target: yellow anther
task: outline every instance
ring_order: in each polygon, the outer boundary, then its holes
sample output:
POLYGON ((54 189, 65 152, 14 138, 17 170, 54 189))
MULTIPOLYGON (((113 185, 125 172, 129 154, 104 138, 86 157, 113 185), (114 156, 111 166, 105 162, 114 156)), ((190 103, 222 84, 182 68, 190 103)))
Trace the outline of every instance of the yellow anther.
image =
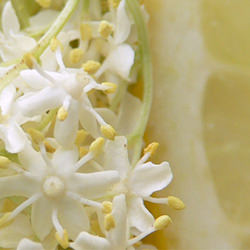
POLYGON ((112 212, 112 202, 108 201, 104 201, 102 204, 102 212, 106 214, 108 214, 112 212))
POLYGON ((109 4, 110 7, 117 8, 119 5, 121 0, 108 0, 109 4))
POLYGON ((48 141, 44 141, 44 145, 47 152, 50 153, 54 153, 56 150, 48 141))
POLYGON ((81 39, 85 41, 88 40, 90 40, 92 37, 92 30, 91 26, 87 23, 83 23, 80 25, 80 29, 81 39))
POLYGON ((56 38, 55 37, 53 38, 52 39, 50 43, 50 48, 54 53, 56 51, 59 46, 61 50, 63 50, 63 46, 61 42, 56 38))
POLYGON ((114 218, 112 214, 108 214, 105 216, 104 223, 104 227, 106 231, 108 231, 115 227, 115 222, 114 218))
POLYGON ((84 54, 84 51, 80 48, 76 48, 71 50, 69 55, 70 59, 70 62, 74 64, 79 63, 81 60, 84 54))
POLYGON ((11 214, 11 212, 8 212, 4 214, 0 219, 0 228, 1 228, 10 224, 12 221, 10 218, 11 214))
POLYGON ((88 61, 82 65, 83 70, 89 74, 93 74, 97 72, 101 65, 98 61, 90 60, 88 61))
POLYGON ((16 205, 13 201, 9 199, 5 199, 3 202, 3 203, 2 207, 1 212, 5 213, 13 211, 16 207, 16 205))
POLYGON ((62 107, 58 110, 57 117, 60 121, 64 121, 68 116, 68 113, 66 109, 62 106, 62 107))
POLYGON ((178 198, 173 196, 169 196, 168 199, 168 205, 173 208, 177 210, 181 210, 185 208, 185 204, 178 198))
MULTIPOLYGON (((136 248, 141 246, 142 245, 142 241, 139 241, 137 242, 132 246, 136 247, 136 248)), ((145 250, 144 248, 143 250, 145 250)))
POLYGON ((32 139, 34 142, 34 143, 38 144, 42 142, 44 139, 44 135, 38 130, 33 128, 29 128, 27 131, 30 135, 32 139))
POLYGON ((28 68, 32 69, 34 65, 34 61, 35 61, 34 57, 31 53, 28 53, 24 54, 23 58, 24 62, 27 66, 28 68))
POLYGON ((109 82, 104 82, 103 81, 102 86, 108 87, 109 88, 103 91, 107 94, 111 94, 116 92, 117 86, 115 83, 109 82))
POLYGON ((104 20, 102 21, 101 21, 99 26, 98 31, 103 38, 107 38, 111 35, 113 31, 113 27, 112 24, 104 20))
POLYGON ((75 142, 76 145, 79 146, 84 142, 88 134, 87 131, 86 131, 83 129, 77 131, 77 136, 75 142))
POLYGON ((84 147, 79 147, 79 154, 80 158, 84 156, 88 153, 88 148, 84 147))
POLYGON ((45 8, 49 8, 51 4, 51 0, 36 0, 36 1, 41 7, 45 8))
POLYGON ((155 153, 159 146, 159 143, 158 142, 154 142, 150 144, 144 149, 144 154, 149 153, 150 153, 151 156, 155 153))
POLYGON ((100 137, 98 138, 94 141, 92 142, 89 148, 89 151, 95 153, 95 154, 100 152, 102 149, 105 141, 104 138, 100 137))
POLYGON ((107 138, 111 140, 115 140, 114 139, 116 135, 116 132, 114 128, 110 125, 102 125, 101 127, 101 131, 103 135, 107 138))
POLYGON ((57 232, 55 233, 55 237, 57 241, 60 245, 61 247, 65 249, 69 247, 69 243, 68 234, 66 230, 63 231, 63 235, 62 238, 59 232, 57 232))
POLYGON ((167 215, 164 215, 159 217, 155 220, 154 225, 155 230, 161 230, 165 228, 171 223, 172 223, 172 222, 171 218, 167 215))
POLYGON ((8 166, 11 162, 12 161, 7 158, 8 157, 3 156, 0 156, 0 168, 7 168, 8 166))

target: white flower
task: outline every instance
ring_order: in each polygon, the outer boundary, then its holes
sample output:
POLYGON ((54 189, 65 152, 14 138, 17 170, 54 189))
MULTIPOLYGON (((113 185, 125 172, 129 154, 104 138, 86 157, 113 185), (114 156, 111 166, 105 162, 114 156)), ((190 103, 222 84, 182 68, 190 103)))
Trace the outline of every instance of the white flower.
POLYGON ((98 72, 96 73, 96 77, 101 76, 104 72, 109 71, 113 73, 117 74, 125 80, 129 80, 129 74, 132 67, 134 63, 135 53, 131 46, 125 43, 130 33, 131 27, 131 21, 126 11, 126 1, 122 0, 119 5, 116 11, 115 15, 116 17, 114 27, 115 25, 114 37, 109 37, 109 46, 108 53, 106 53, 106 58, 98 72))
POLYGON ((92 105, 88 98, 87 93, 93 89, 105 91, 110 88, 97 83, 91 77, 81 69, 73 69, 65 68, 62 60, 60 51, 57 49, 57 59, 61 69, 60 72, 52 72, 44 71, 37 66, 35 70, 25 70, 21 72, 21 76, 30 87, 31 87, 32 91, 26 93, 17 100, 17 104, 24 115, 31 116, 41 114, 51 109, 60 108, 65 113, 65 117, 61 119, 57 119, 55 127, 56 127, 55 137, 59 143, 65 147, 71 146, 75 139, 74 135, 78 129, 79 120, 83 128, 84 128, 95 138, 100 135, 97 124, 98 123, 102 126, 106 126, 108 125, 92 106, 92 105))
MULTIPOLYGON (((142 232, 151 228, 154 221, 154 218, 145 206, 143 200, 147 200, 153 202, 158 202, 158 199, 150 197, 155 192, 161 190, 167 186, 172 181, 172 173, 168 163, 164 162, 160 164, 154 164, 151 162, 146 162, 150 156, 150 152, 146 153, 136 165, 134 168, 129 162, 128 156, 127 141, 125 137, 119 136, 121 137, 116 137, 114 141, 107 141, 105 147, 104 164, 103 162, 104 169, 115 170, 119 172, 121 180, 119 184, 115 185, 113 189, 114 194, 124 193, 126 196, 128 208, 128 217, 130 226, 135 228, 142 232)), ((167 204, 167 198, 164 198, 163 202, 167 204)))
POLYGON ((96 209, 102 209, 102 204, 93 200, 97 198, 103 197, 106 193, 119 179, 117 171, 105 171, 89 173, 79 173, 78 170, 88 162, 94 158, 96 149, 92 146, 88 154, 78 160, 78 151, 75 147, 71 150, 65 150, 60 148, 53 154, 51 160, 44 148, 41 144, 41 152, 34 151, 31 146, 26 145, 25 149, 19 154, 20 165, 14 163, 10 163, 9 167, 15 170, 17 174, 13 176, 4 177, 0 178, 0 198, 15 196, 22 196, 28 198, 10 213, 4 215, 0 220, 0 224, 4 225, 14 218, 29 206, 32 206, 31 221, 33 229, 40 240, 44 240, 47 235, 49 234, 53 227, 57 233, 57 241, 62 245, 68 244, 68 237, 73 240, 81 231, 89 230, 89 219, 82 204, 93 207, 96 209))
POLYGON ((109 230, 105 232, 106 238, 101 237, 89 234, 90 233, 84 232, 80 233, 76 240, 69 245, 75 250, 81 250, 85 249, 98 250, 131 250, 136 249, 132 246, 145 237, 156 230, 152 225, 151 228, 139 235, 134 238, 130 239, 131 235, 130 234, 127 215, 126 200, 124 194, 116 196, 113 201, 113 210, 111 215, 114 220, 115 226, 109 230))
POLYGON ((6 61, 20 57, 26 52, 30 51, 32 49, 36 46, 36 41, 32 38, 23 34, 20 30, 20 25, 17 17, 13 8, 11 4, 11 1, 8 1, 5 5, 2 14, 2 23, 3 33, 0 33, 0 54, 4 62, 5 61, 6 61))

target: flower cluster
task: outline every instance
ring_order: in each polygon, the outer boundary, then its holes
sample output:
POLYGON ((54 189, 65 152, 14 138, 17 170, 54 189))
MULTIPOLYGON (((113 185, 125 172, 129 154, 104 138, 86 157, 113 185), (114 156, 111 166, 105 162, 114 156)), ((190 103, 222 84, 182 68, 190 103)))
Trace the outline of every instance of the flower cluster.
MULTIPOLYGON (((12 6, 11 1, 6 1, 2 11, 2 33, 0 33, 0 53, 2 60, 0 71, 0 106, 1 110, 0 135, 1 142, 0 157, 0 247, 21 250, 88 249, 95 250, 156 249, 152 246, 145 245, 140 241, 148 235, 167 226, 172 221, 167 214, 155 219, 143 201, 160 204, 165 204, 175 209, 183 209, 185 204, 179 199, 172 196, 161 198, 151 197, 154 192, 164 189, 172 181, 172 173, 168 163, 154 164, 148 161, 158 148, 158 143, 151 143, 144 150, 142 157, 137 157, 136 152, 139 144, 139 152, 144 131, 139 133, 141 124, 140 116, 144 111, 144 101, 133 95, 129 89, 140 79, 141 63, 139 52, 141 42, 136 23, 128 9, 126 0, 117 1, 95 0, 87 1, 69 0, 61 11, 53 9, 53 2, 46 0, 37 0, 38 12, 29 18, 30 26, 21 29, 20 21, 17 16, 18 6, 12 6)), ((136 3, 143 24, 148 17, 143 6, 136 3)))

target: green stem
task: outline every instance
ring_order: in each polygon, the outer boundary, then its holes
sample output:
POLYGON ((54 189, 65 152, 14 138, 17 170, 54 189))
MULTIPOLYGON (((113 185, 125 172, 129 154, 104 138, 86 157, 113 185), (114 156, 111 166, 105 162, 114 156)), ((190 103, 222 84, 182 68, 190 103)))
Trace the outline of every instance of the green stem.
POLYGON ((141 114, 139 118, 139 121, 137 126, 133 132, 129 137, 129 143, 134 146, 134 154, 133 165, 140 157, 142 147, 143 137, 145 132, 149 117, 151 107, 152 103, 153 79, 152 68, 152 62, 151 58, 149 41, 148 37, 147 28, 142 14, 140 8, 138 1, 134 0, 127 0, 127 6, 135 22, 138 34, 139 46, 139 51, 142 63, 142 72, 144 84, 143 88, 143 105, 141 114))
MULTIPOLYGON (((68 2, 66 3, 64 8, 53 24, 43 37, 40 40, 37 45, 31 52, 32 55, 38 60, 43 52, 47 48, 50 43, 51 39, 57 35, 63 27, 70 17, 75 9, 79 1, 80 0, 68 0, 68 2)), ((20 71, 26 68, 26 66, 23 60, 22 60, 11 69, 2 77, 0 79, 0 92, 13 80, 17 77, 20 71)))

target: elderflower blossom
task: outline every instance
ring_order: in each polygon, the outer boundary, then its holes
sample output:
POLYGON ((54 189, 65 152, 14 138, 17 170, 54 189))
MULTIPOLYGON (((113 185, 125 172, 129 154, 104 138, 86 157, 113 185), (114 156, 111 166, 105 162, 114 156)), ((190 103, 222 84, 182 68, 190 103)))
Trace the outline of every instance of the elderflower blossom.
POLYGON ((21 250, 56 250, 61 249, 86 250, 128 250, 157 249, 153 246, 142 243, 144 238, 152 233, 165 228, 173 221, 166 213, 156 219, 146 207, 144 201, 157 204, 165 204, 177 210, 186 207, 181 200, 173 196, 159 198, 151 196, 156 192, 166 188, 173 178, 169 164, 165 161, 159 164, 149 161, 159 144, 153 143, 144 149, 144 153, 141 157, 143 137, 152 96, 151 61, 142 59, 150 54, 145 31, 145 8, 136 1, 128 0, 93 0, 89 1, 67 0, 64 5, 57 3, 58 10, 52 9, 55 5, 54 1, 40 0, 36 2, 40 5, 28 19, 33 23, 24 30, 19 23, 22 14, 23 1, 13 1, 7 0, 2 11, 2 32, 0 36, 0 51, 3 65, 11 65, 6 68, 0 67, 0 197, 0 247, 21 250), (148 77, 144 78, 144 87, 138 91, 145 96, 141 99, 128 89, 139 82, 140 73, 146 71, 148 77), (33 39, 26 34, 34 31, 33 39), (18 63, 13 65, 12 59, 18 63))

